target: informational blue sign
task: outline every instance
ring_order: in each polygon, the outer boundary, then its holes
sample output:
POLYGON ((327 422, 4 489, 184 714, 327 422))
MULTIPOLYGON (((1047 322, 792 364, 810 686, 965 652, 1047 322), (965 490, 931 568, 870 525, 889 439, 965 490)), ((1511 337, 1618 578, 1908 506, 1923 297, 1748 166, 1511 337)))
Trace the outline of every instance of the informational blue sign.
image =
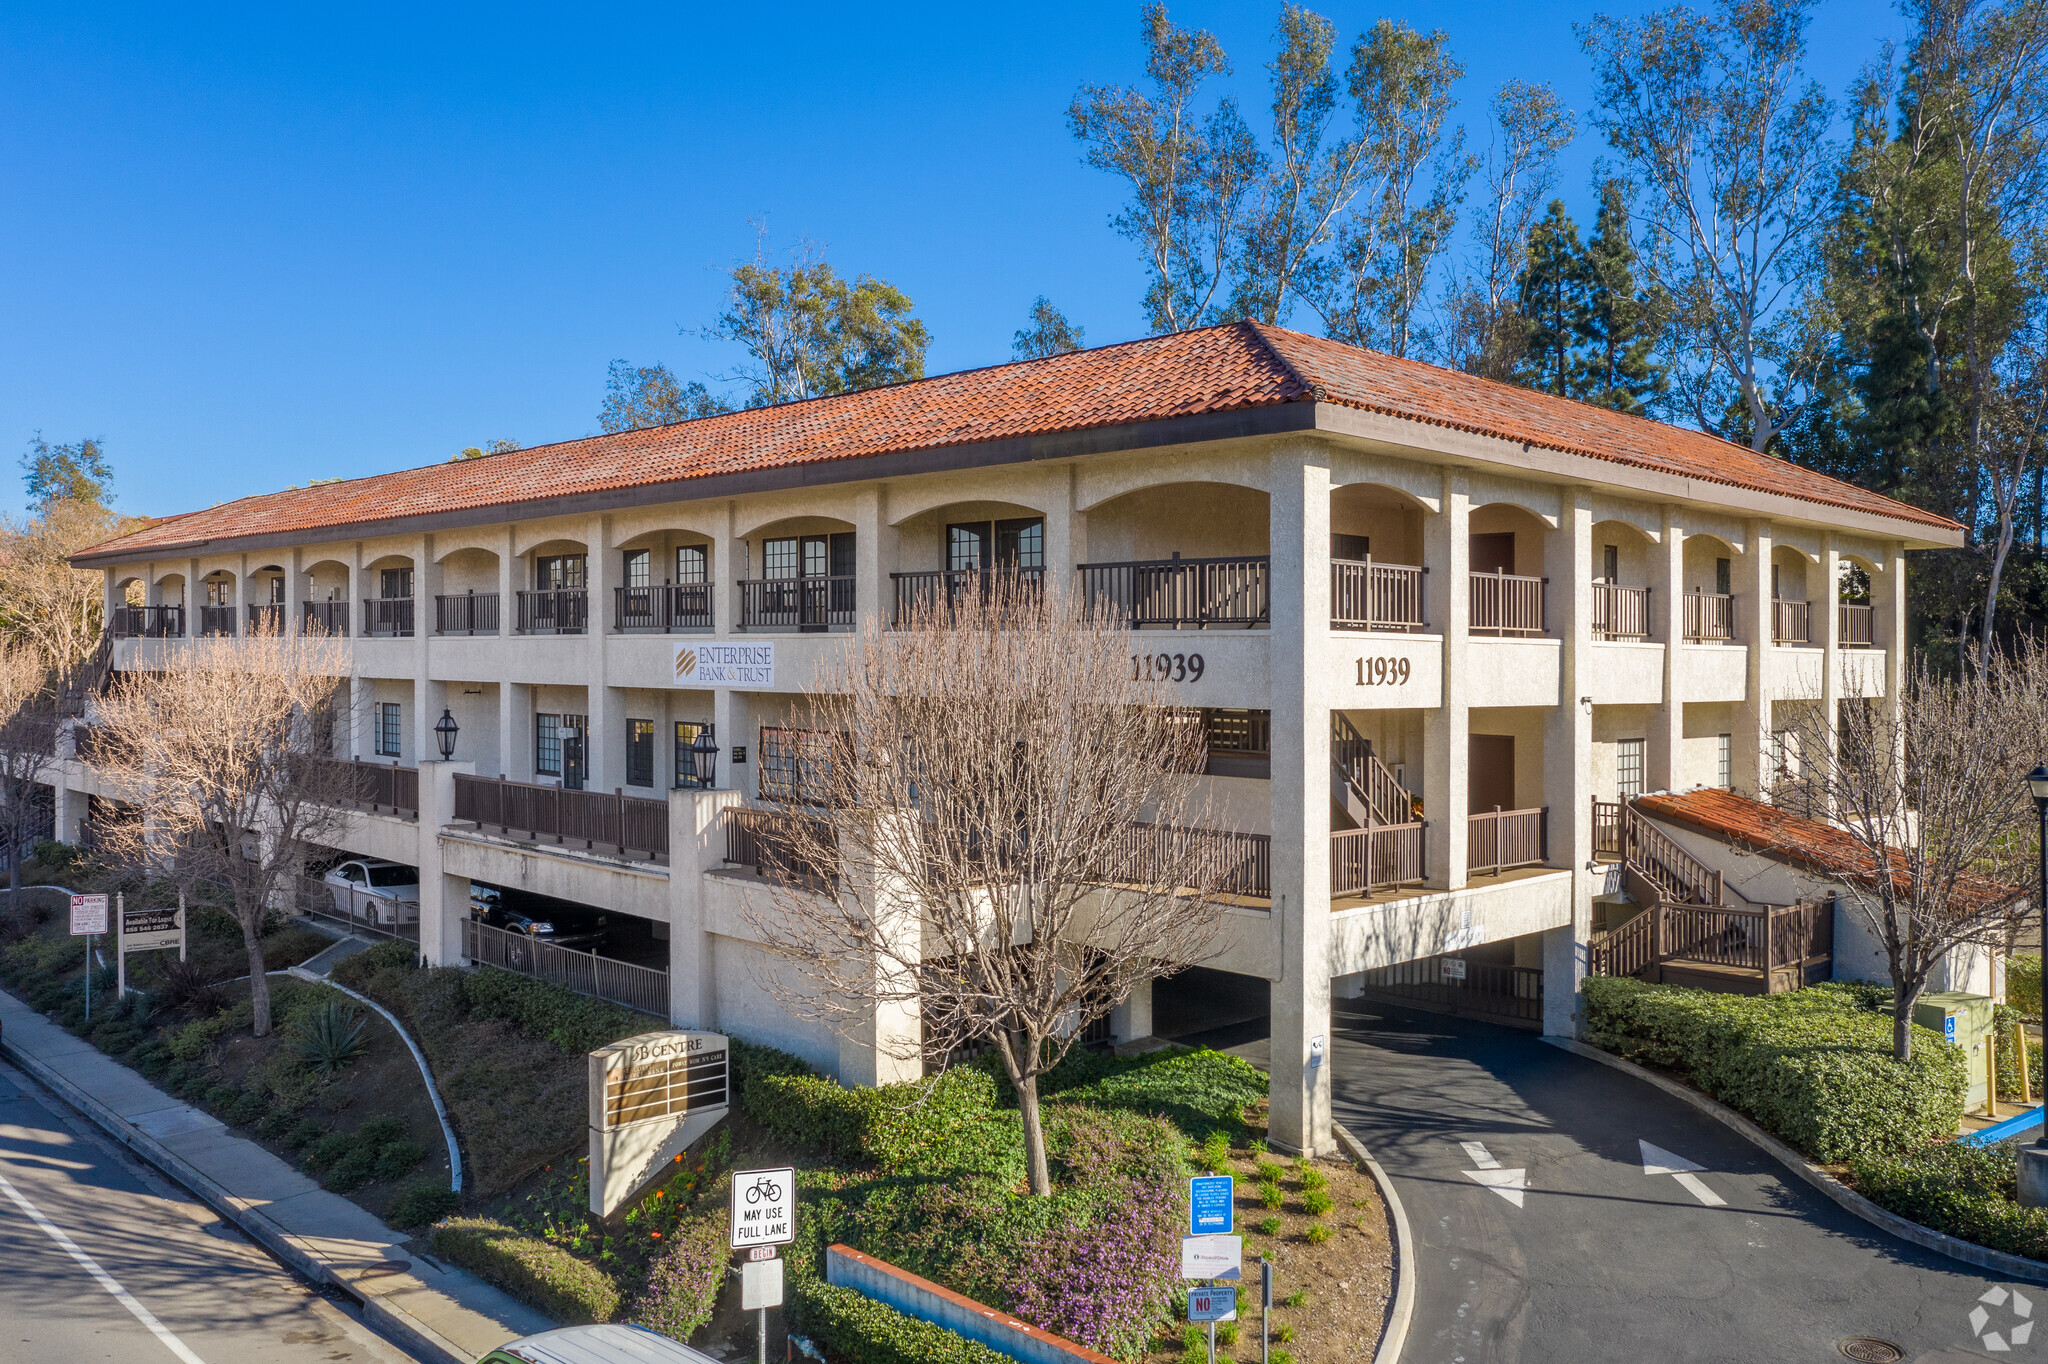
POLYGON ((1945 1040, 1952 1045, 1956 1045, 1956 1015, 1947 1013, 1944 1018, 1944 1026, 1945 1040))
POLYGON ((1191 1235, 1230 1234, 1234 1229, 1234 1178, 1227 1175, 1215 1176, 1198 1176, 1190 1179, 1191 1235))

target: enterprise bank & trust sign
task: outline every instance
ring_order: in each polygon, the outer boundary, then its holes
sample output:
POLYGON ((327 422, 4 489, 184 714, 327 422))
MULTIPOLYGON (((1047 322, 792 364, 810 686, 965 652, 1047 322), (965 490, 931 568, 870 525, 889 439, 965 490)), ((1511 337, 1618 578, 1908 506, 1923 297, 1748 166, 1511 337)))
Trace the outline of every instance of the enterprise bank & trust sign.
POLYGON ((678 643, 675 647, 674 684, 681 687, 729 687, 768 688, 774 685, 774 643, 678 643))

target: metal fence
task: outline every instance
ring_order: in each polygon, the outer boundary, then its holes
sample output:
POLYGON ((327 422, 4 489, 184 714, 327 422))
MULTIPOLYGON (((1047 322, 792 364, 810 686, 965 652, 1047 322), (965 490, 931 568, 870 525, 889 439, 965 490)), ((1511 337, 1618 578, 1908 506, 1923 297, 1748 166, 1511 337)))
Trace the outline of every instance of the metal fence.
POLYGON ((473 591, 460 594, 435 596, 437 634, 497 634, 499 630, 499 595, 495 592, 479 593, 473 591))
POLYGON ((1105 602, 1130 628, 1196 628, 1263 625, 1270 622, 1270 566, 1268 556, 1186 559, 1176 557, 1167 560, 1112 562, 1077 565, 1084 600, 1105 602))
POLYGON ((1407 1003, 1428 1010, 1440 1010, 1520 1025, 1542 1023, 1543 975, 1541 969, 1474 962, 1455 957, 1433 957, 1363 972, 1362 988, 1366 993, 1407 1003))
POLYGON ((1735 598, 1730 594, 1695 591, 1683 595, 1683 633, 1687 640, 1732 640, 1735 628, 1735 598))
POLYGON ((1546 860, 1546 808, 1505 811, 1497 807, 1492 811, 1468 817, 1468 873, 1496 873, 1517 868, 1542 865, 1546 860))
POLYGON ((1593 584, 1593 637, 1602 640, 1647 640, 1650 636, 1650 589, 1596 580, 1593 584))
POLYGON ((1547 578, 1511 575, 1497 571, 1492 573, 1471 573, 1470 578, 1470 612, 1468 630, 1475 634, 1488 633, 1496 635, 1541 635, 1544 631, 1544 591, 1547 578))
POLYGON ((353 803, 368 807, 372 813, 389 813, 417 818, 419 807, 419 769, 396 764, 365 763, 359 758, 351 760, 313 758, 308 760, 336 777, 353 803))
POLYGON ((669 973, 662 969, 645 967, 538 940, 468 919, 463 921, 463 955, 472 963, 498 967, 564 986, 570 990, 665 1019, 670 1015, 669 973))
POLYGON ((299 882, 297 907, 302 914, 344 927, 353 933, 416 942, 420 939, 417 902, 400 902, 374 895, 350 885, 335 885, 314 877, 304 877, 299 882))
POLYGON ((1368 559, 1360 561, 1332 560, 1331 616, 1333 628, 1375 630, 1417 630, 1424 627, 1424 569, 1418 566, 1375 563, 1368 559))

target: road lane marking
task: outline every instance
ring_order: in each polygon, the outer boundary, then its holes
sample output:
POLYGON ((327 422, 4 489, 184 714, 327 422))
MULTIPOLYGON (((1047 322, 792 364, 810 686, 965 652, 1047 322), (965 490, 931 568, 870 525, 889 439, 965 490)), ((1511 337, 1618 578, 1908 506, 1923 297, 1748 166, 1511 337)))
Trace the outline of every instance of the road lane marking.
POLYGON ((82 1267, 112 1296, 149 1330, 184 1364, 206 1364, 191 1350, 40 1211, 5 1176, 0 1176, 0 1188, 37 1226, 82 1267))
POLYGON ((1476 1142, 1462 1142, 1460 1145, 1474 1165, 1480 1170, 1496 1170, 1501 1168, 1500 1163, 1491 1155, 1483 1144, 1476 1142))
POLYGON ((1707 1171, 1706 1167, 1639 1138, 1641 1160, 1645 1176, 1673 1175, 1676 1182, 1705 1206, 1714 1207, 1726 1206, 1725 1201, 1696 1176, 1707 1171))

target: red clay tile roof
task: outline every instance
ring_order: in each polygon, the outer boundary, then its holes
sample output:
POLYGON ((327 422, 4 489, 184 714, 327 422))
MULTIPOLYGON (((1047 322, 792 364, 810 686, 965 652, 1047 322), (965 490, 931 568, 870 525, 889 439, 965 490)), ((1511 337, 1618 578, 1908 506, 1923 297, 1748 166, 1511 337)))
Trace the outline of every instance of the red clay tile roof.
POLYGON ((1953 530, 1943 518, 1702 434, 1260 324, 1238 323, 818 399, 245 498, 173 517, 80 552, 78 557, 143 554, 239 537, 298 533, 710 477, 1310 401, 1324 401, 1647 469, 1953 530))
MULTIPOLYGON (((1634 805, 1642 815, 1686 824, 1739 845, 1827 876, 1873 884, 1876 872, 1871 851, 1843 829, 1721 789, 1705 788, 1681 793, 1661 793, 1639 797, 1634 805)), ((2010 902, 2025 896, 2025 890, 1983 877, 1966 877, 1958 884, 1967 896, 2010 902)), ((1911 855, 1894 847, 1897 883, 1904 889, 1911 855)))

